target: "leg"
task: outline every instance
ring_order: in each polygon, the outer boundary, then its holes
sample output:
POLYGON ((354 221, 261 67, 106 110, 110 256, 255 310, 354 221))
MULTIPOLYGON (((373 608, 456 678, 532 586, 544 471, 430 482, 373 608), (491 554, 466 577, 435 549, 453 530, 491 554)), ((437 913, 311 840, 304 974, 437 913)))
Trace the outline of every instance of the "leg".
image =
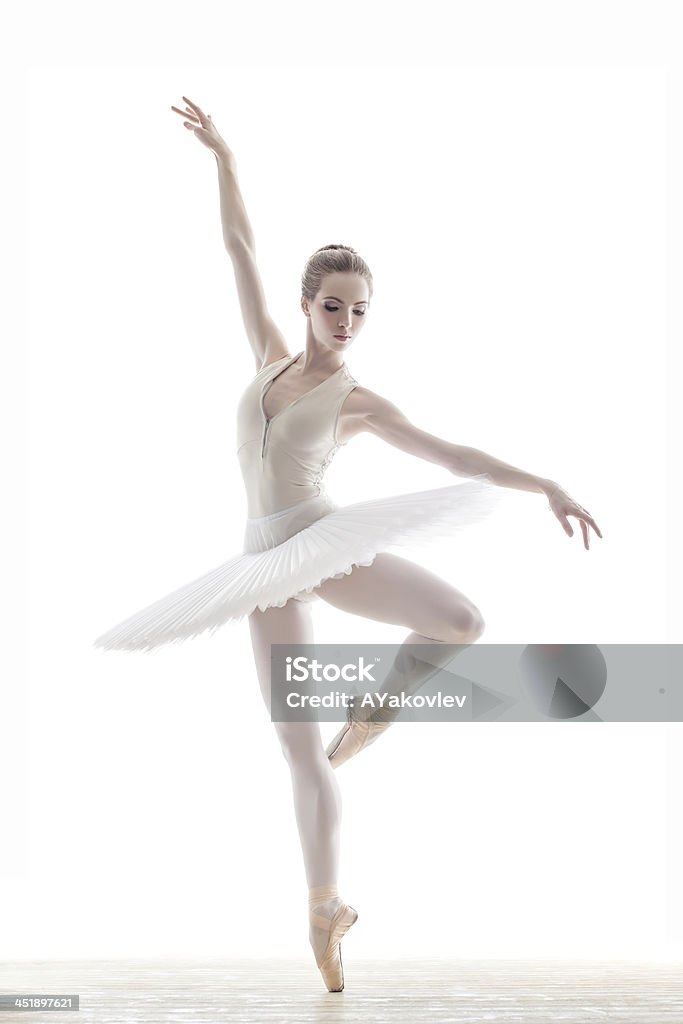
POLYGON ((481 612, 463 593, 437 575, 415 563, 393 554, 383 552, 376 555, 371 566, 356 566, 349 575, 324 581, 314 592, 322 598, 340 609, 378 621, 406 626, 428 640, 470 644, 483 633, 484 621, 481 612))
MULTIPOLYGON (((338 784, 324 751, 318 722, 274 722, 284 758, 290 768, 296 817, 309 887, 337 885, 341 811, 341 796, 338 784)), ((257 609, 248 618, 260 689, 270 715, 271 711, 270 644, 299 643, 312 644, 314 640, 310 605, 291 600, 281 608, 269 608, 264 612, 257 609)))
MULTIPOLYGON (((290 768, 296 817, 309 889, 309 940, 328 987, 343 984, 338 945, 339 938, 356 917, 338 896, 337 889, 342 802, 339 787, 331 765, 322 746, 319 724, 315 722, 275 722, 275 726, 283 754, 290 768), (336 930, 333 935, 324 923, 334 919, 336 930)), ((248 618, 260 688, 269 714, 271 710, 270 648, 273 643, 313 643, 312 612, 309 604, 291 600, 281 608, 270 608, 263 612, 257 609, 248 618)))
MULTIPOLYGON (((370 567, 356 567, 347 577, 326 580, 316 591, 319 596, 340 609, 380 621, 403 625, 411 628, 384 682, 384 694, 414 694, 442 667, 450 662, 459 652, 472 644, 483 633, 484 621, 479 609, 460 591, 427 569, 393 554, 379 553, 370 567), (409 649, 413 644, 430 645, 434 650, 428 661, 411 656, 409 649)), ((355 737, 346 725, 327 750, 336 767, 378 737, 381 725, 386 726, 397 716, 398 709, 381 707, 373 710, 368 720, 376 726, 356 729, 355 737)), ((362 712, 354 717, 362 721, 362 712)))

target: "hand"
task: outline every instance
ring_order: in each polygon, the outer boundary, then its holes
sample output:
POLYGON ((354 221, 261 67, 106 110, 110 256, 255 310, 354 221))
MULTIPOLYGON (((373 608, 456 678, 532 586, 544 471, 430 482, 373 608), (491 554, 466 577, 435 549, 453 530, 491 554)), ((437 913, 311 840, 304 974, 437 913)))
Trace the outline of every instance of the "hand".
POLYGON ((569 537, 573 536, 573 530, 566 516, 571 515, 579 519, 583 535, 585 548, 589 551, 589 524, 602 540, 602 533, 592 517, 583 507, 579 505, 560 487, 556 486, 548 496, 549 507, 555 514, 569 537))
POLYGON ((205 146, 213 151, 218 156, 226 157, 230 160, 234 160, 234 156, 225 142, 220 135, 212 122, 211 115, 207 115, 195 104, 183 95, 183 98, 187 105, 184 112, 172 105, 171 109, 185 118, 184 124, 189 129, 193 130, 195 135, 205 146))

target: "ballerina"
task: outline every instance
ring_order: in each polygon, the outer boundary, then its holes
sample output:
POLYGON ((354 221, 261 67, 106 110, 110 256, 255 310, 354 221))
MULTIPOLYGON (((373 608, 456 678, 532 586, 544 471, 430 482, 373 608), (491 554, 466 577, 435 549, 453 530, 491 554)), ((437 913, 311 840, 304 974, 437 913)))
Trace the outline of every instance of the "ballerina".
MULTIPOLYGON (((185 96, 186 109, 171 108, 217 160, 223 238, 232 263, 245 328, 257 372, 237 403, 237 456, 246 489, 248 513, 242 553, 156 601, 98 637, 94 645, 106 649, 152 650, 247 617, 260 689, 271 719, 271 644, 313 644, 312 603, 321 599, 341 610, 410 629, 384 685, 388 692, 415 693, 438 668, 482 636, 483 614, 467 596, 438 575, 386 549, 424 536, 450 534, 493 513, 504 487, 543 493, 566 533, 574 535, 567 516, 579 519, 587 551, 590 528, 603 537, 592 516, 554 481, 525 472, 476 449, 455 445, 419 429, 388 399, 358 384, 343 360, 366 324, 373 292, 372 273, 354 248, 338 244, 323 246, 308 259, 302 278, 301 308, 307 320, 305 349, 293 355, 269 314, 254 254, 254 238, 239 189, 235 157, 208 114, 185 96), (469 478, 465 483, 338 506, 323 487, 323 475, 336 451, 364 430, 406 452, 469 478), (413 644, 429 644, 435 652, 431 665, 409 654, 413 644)), ((345 987, 340 942, 359 916, 339 895, 337 887, 342 799, 334 770, 374 742, 393 722, 393 713, 381 709, 365 719, 350 711, 343 727, 324 751, 318 722, 273 722, 289 771, 309 893, 309 940, 327 990, 336 993, 345 987)))

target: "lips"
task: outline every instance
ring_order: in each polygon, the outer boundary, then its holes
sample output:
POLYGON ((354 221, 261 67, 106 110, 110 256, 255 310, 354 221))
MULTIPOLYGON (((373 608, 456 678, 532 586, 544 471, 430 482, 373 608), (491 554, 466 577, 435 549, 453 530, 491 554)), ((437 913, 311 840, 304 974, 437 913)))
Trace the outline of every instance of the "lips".
POLYGON ((340 340, 348 340, 350 336, 342 335, 336 335, 334 336, 340 340))

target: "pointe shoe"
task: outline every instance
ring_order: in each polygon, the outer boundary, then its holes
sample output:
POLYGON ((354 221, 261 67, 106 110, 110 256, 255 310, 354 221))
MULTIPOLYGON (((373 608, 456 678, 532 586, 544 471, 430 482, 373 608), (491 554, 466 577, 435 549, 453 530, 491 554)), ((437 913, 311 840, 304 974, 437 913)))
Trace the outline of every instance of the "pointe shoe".
POLYGON ((363 749, 372 744, 392 723, 386 722, 357 721, 352 719, 350 709, 347 709, 347 723, 333 739, 326 748, 326 754, 333 768, 337 768, 363 749))
POLYGON ((329 940, 326 948, 320 960, 315 960, 329 992, 341 992, 344 987, 344 978, 340 942, 343 937, 358 918, 358 912, 353 908, 343 902, 331 919, 312 911, 309 916, 310 924, 321 929, 329 931, 329 940))

